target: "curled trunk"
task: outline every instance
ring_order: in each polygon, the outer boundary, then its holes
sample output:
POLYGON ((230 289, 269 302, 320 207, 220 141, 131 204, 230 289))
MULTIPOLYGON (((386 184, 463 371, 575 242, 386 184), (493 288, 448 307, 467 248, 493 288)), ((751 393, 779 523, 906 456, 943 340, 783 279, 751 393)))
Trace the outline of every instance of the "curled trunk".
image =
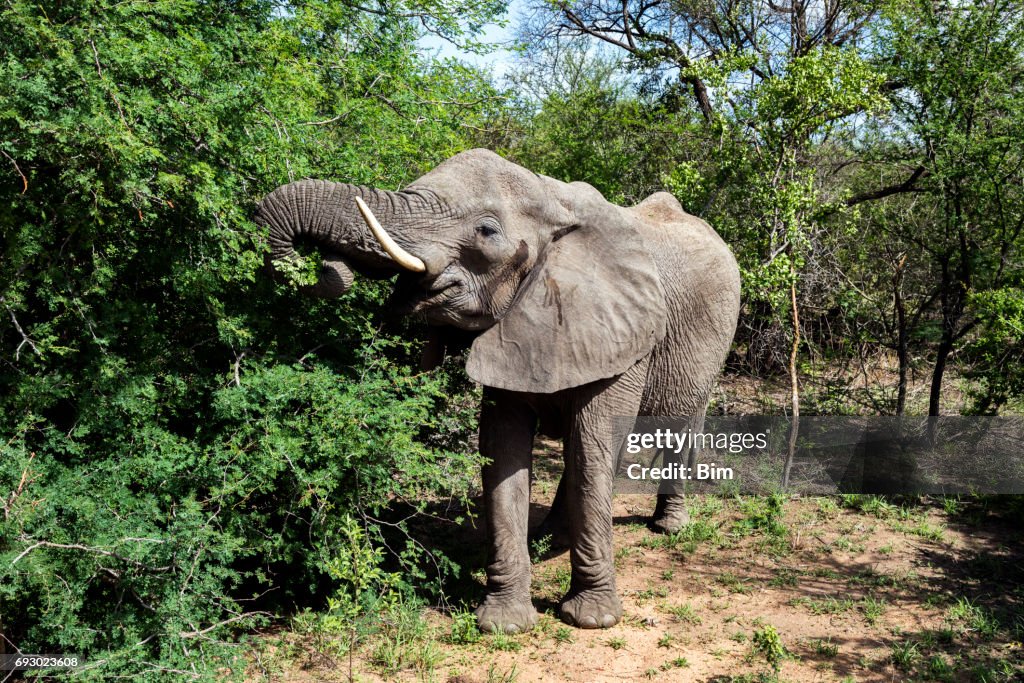
POLYGON ((427 208, 424 198, 416 193, 388 192, 365 187, 319 180, 303 180, 281 186, 266 196, 258 205, 255 221, 268 227, 271 250, 270 261, 274 263, 298 259, 296 247, 304 243, 317 248, 323 257, 317 283, 310 288, 310 293, 324 297, 340 297, 352 284, 354 270, 373 277, 385 277, 401 270, 370 232, 356 205, 355 198, 360 196, 402 248, 412 248, 405 234, 412 218, 427 208))

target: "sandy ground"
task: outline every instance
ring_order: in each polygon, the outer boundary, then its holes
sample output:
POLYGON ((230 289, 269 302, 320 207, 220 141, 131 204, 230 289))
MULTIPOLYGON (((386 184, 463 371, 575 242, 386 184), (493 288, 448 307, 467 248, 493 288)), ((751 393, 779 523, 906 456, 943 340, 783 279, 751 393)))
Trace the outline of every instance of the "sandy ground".
MULTIPOLYGON (((741 683, 760 681, 1024 681, 1024 609, 1024 552, 1020 527, 992 504, 931 500, 898 503, 879 499, 789 498, 770 524, 764 524, 764 499, 694 498, 694 527, 675 539, 655 534, 642 524, 653 509, 653 498, 617 495, 614 502, 617 581, 625 612, 622 623, 608 630, 587 631, 566 627, 553 616, 568 579, 568 553, 546 553, 533 567, 533 596, 542 620, 533 632, 516 636, 483 636, 468 645, 451 643, 452 617, 441 609, 426 610, 427 636, 396 664, 382 667, 372 639, 353 653, 351 680, 447 681, 453 683, 560 681, 709 681, 741 683), (766 654, 773 628, 784 651, 775 659, 766 654)), ((308 635, 271 633, 252 680, 350 681, 348 654, 325 654, 324 642, 312 643, 308 635)), ((533 513, 538 522, 551 498, 560 464, 552 443, 538 448, 533 513)), ((434 530, 434 539, 482 553, 484 538, 480 529, 450 525, 434 530)), ((478 597, 483 578, 478 568, 471 587, 478 597)))

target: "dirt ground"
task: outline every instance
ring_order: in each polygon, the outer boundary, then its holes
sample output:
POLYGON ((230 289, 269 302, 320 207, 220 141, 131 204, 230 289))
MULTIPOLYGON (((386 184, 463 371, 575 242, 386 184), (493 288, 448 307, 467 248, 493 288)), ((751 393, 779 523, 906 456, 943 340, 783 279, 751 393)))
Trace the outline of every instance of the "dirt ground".
MULTIPOLYGON (((1018 519, 997 500, 917 499, 903 502, 868 496, 817 498, 692 498, 692 523, 676 536, 657 535, 644 526, 655 500, 638 496, 617 496, 614 501, 617 580, 625 615, 612 629, 587 631, 566 627, 554 615, 569 578, 569 557, 534 543, 533 597, 542 619, 534 631, 513 637, 475 634, 467 612, 427 609, 418 628, 369 639, 352 652, 351 669, 347 651, 333 651, 320 639, 296 631, 268 636, 252 679, 291 681, 446 681, 450 683, 534 682, 706 681, 745 683, 760 681, 1024 681, 1024 551, 1018 519)), ((456 590, 470 607, 482 592, 484 534, 478 527, 449 525, 434 530, 435 541, 478 554, 477 570, 456 590)), ((560 465, 553 443, 538 448, 535 470, 533 521, 539 521, 552 497, 560 465)))

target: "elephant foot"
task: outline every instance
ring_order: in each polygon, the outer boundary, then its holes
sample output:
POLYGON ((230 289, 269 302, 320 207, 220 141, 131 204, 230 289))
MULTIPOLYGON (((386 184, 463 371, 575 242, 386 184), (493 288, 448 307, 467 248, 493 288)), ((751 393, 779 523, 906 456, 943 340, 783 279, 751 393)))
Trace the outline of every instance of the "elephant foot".
POLYGON ((587 629, 608 628, 617 624, 622 615, 622 607, 620 599, 614 590, 583 590, 566 597, 560 608, 560 618, 568 624, 587 629))
POLYGON ((650 523, 652 530, 665 534, 673 534, 677 532, 690 522, 690 516, 685 504, 683 496, 679 495, 669 495, 667 496, 659 496, 655 512, 650 523))
POLYGON ((538 614, 529 599, 522 601, 504 601, 488 596, 475 612, 479 629, 483 632, 513 634, 527 632, 535 626, 538 620, 538 614))

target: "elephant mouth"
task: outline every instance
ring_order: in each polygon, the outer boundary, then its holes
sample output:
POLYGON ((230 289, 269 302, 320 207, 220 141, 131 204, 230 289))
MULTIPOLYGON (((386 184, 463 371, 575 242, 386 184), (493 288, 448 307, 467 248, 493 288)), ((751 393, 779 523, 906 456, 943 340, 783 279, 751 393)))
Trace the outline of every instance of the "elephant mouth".
POLYGON ((437 305, 459 293, 452 291, 464 288, 463 282, 455 280, 429 289, 423 293, 422 305, 437 305))
POLYGON ((452 320, 451 316, 456 314, 466 305, 466 288, 461 282, 454 282, 440 287, 422 292, 411 300, 409 313, 423 315, 434 320, 441 318, 452 320))
POLYGON ((438 279, 424 283, 421 278, 413 277, 404 274, 399 276, 396 286, 391 296, 391 305, 399 312, 405 314, 423 314, 433 309, 444 307, 452 300, 459 298, 460 294, 465 288, 464 283, 459 280, 447 279, 443 282, 438 282, 438 279))
POLYGON ((424 283, 419 277, 400 275, 390 302, 391 306, 399 313, 418 316, 433 324, 448 325, 467 330, 479 330, 490 326, 494 321, 492 317, 473 302, 469 288, 464 280, 457 278, 440 278, 424 283))

